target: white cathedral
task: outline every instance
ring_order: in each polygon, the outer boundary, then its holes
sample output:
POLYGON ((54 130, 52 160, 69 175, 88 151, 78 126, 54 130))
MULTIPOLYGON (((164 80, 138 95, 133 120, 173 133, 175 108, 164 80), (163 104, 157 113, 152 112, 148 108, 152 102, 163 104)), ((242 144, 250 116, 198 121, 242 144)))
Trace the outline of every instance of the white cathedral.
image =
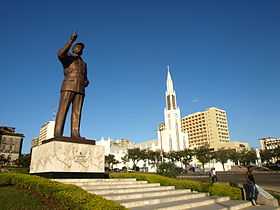
POLYGON ((187 133, 182 132, 181 127, 181 116, 179 107, 177 105, 176 99, 176 95, 175 91, 173 87, 173 83, 169 69, 169 66, 167 66, 167 80, 166 82, 167 88, 165 96, 166 102, 166 106, 164 110, 164 126, 158 130, 158 145, 161 151, 165 152, 176 151, 184 150, 184 149, 188 148, 188 137, 187 133))

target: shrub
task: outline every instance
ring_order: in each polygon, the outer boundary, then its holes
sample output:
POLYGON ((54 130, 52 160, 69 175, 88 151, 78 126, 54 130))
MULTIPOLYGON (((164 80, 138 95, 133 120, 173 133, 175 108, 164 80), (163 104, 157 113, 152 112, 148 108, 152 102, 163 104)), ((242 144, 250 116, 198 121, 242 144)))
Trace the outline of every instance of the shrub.
POLYGON ((46 198, 51 198, 59 205, 64 209, 79 210, 101 210, 105 209, 124 210, 125 208, 116 203, 112 201, 108 201, 100 196, 93 194, 91 194, 82 189, 78 187, 73 185, 56 182, 43 178, 37 176, 33 176, 24 174, 8 173, 2 173, 0 176, 0 185, 14 185, 19 188, 29 190, 38 194, 46 198))
POLYGON ((157 173, 164 176, 172 177, 176 177, 181 174, 183 170, 182 169, 182 168, 177 167, 174 163, 170 162, 164 162, 160 164, 157 169, 157 173))
POLYGON ((147 181, 150 183, 159 183, 163 186, 175 186, 177 190, 178 189, 191 189, 192 191, 205 192, 209 192, 210 194, 211 195, 228 196, 232 199, 242 199, 240 188, 232 187, 228 184, 222 183, 215 183, 214 185, 210 185, 209 183, 191 180, 185 179, 178 179, 162 176, 157 174, 147 173, 110 173, 110 177, 113 178, 135 178, 138 180, 142 180, 147 181))
POLYGON ((228 196, 232 199, 239 200, 237 199, 242 199, 241 192, 241 190, 239 188, 230 186, 229 184, 225 183, 215 183, 209 187, 209 191, 210 195, 227 196, 228 196))

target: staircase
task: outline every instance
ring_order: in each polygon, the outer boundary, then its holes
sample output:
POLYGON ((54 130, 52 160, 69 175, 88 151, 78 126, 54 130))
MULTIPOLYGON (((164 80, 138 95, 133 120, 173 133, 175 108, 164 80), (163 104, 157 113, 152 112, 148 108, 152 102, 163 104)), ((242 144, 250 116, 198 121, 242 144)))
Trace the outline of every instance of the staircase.
POLYGON ((232 200, 228 197, 224 197, 210 196, 206 193, 191 192, 189 189, 179 190, 175 190, 175 186, 162 186, 158 183, 147 183, 147 181, 136 181, 136 179, 130 178, 126 179, 55 179, 53 180, 69 184, 73 184, 78 186, 91 193, 100 195, 109 200, 114 200, 129 209, 134 210, 181 210, 185 209, 200 210, 237 210, 241 209, 246 210, 280 210, 280 208, 265 206, 252 206, 250 202, 246 201, 240 201, 232 200))

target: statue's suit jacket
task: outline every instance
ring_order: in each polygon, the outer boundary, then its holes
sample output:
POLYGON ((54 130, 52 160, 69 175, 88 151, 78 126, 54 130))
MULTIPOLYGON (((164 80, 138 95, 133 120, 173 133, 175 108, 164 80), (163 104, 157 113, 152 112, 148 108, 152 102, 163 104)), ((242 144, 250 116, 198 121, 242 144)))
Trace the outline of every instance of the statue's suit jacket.
POLYGON ((61 53, 61 50, 58 54, 59 59, 63 65, 64 69, 64 79, 61 87, 61 91, 70 91, 82 94, 85 94, 85 89, 87 82, 88 84, 87 73, 87 64, 83 61, 81 57, 65 54, 61 53))

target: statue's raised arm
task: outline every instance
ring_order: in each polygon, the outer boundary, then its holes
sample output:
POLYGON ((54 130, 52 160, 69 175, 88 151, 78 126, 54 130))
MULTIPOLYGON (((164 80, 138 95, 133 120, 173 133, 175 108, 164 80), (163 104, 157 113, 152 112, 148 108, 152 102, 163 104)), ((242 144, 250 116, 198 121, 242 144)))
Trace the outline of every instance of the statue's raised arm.
POLYGON ((58 58, 61 59, 65 58, 67 56, 70 49, 73 44, 76 40, 78 36, 76 32, 73 32, 69 39, 63 48, 59 49, 58 54, 58 58))

